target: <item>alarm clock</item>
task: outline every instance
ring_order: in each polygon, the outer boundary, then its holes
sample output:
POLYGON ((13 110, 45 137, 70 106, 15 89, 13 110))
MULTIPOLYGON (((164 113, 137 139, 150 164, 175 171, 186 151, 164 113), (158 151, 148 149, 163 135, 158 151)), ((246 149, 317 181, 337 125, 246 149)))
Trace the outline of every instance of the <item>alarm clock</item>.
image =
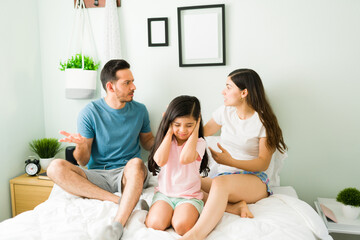
POLYGON ((38 174, 40 172, 41 168, 40 164, 38 159, 27 159, 25 162, 25 172, 30 176, 34 176, 38 174))

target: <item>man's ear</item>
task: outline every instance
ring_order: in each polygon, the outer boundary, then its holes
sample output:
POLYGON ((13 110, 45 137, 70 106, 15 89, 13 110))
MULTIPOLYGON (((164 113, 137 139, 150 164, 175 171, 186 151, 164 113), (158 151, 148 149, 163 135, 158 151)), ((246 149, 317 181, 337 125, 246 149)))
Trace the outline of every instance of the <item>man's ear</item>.
POLYGON ((107 92, 114 92, 113 83, 110 81, 106 83, 106 86, 107 92))

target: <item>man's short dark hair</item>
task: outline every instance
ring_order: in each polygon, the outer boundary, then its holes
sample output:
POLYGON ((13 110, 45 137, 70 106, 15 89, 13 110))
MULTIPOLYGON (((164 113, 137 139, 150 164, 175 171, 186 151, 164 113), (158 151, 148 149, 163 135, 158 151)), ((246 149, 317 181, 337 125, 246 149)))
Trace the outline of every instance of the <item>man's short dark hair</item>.
POLYGON ((104 89, 106 92, 106 86, 107 82, 112 81, 116 81, 116 72, 119 70, 126 69, 130 69, 130 64, 126 61, 122 59, 115 59, 108 61, 104 66, 101 72, 100 78, 104 89))

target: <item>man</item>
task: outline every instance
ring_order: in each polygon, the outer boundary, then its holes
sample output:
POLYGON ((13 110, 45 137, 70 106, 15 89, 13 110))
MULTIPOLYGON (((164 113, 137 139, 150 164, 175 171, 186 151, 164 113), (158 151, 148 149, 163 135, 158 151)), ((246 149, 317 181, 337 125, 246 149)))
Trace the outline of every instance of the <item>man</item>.
POLYGON ((154 142, 154 137, 151 131, 148 113, 145 105, 132 100, 136 88, 134 84, 134 78, 130 69, 130 65, 124 60, 110 60, 105 65, 101 73, 101 80, 107 96, 90 103, 80 112, 78 119, 78 133, 68 133, 64 131, 59 132, 65 136, 60 142, 76 143, 76 147, 73 154, 79 165, 83 166, 87 165, 88 169, 80 168, 62 159, 57 159, 52 162, 47 171, 49 177, 64 190, 75 195, 88 198, 111 201, 119 205, 113 224, 105 229, 99 230, 99 237, 106 239, 120 239, 125 225, 141 194, 143 186, 146 186, 150 174, 140 158, 140 142, 144 149, 149 150, 154 142), (122 197, 117 196, 113 192, 122 192, 122 197))

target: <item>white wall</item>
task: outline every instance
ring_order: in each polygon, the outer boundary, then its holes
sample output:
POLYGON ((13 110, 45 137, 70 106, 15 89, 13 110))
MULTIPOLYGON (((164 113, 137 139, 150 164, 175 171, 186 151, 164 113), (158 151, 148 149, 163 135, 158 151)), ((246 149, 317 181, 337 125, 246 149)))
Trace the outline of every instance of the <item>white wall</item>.
MULTIPOLYGON (((151 123, 154 133, 160 121, 160 116, 171 99, 180 94, 189 94, 197 96, 202 103, 204 120, 209 120, 213 111, 223 103, 220 91, 224 86, 226 75, 232 70, 242 67, 252 68, 258 72, 262 78, 270 101, 277 115, 284 133, 285 140, 289 147, 289 157, 286 161, 281 176, 283 185, 293 185, 301 198, 311 204, 316 197, 334 197, 342 188, 352 186, 360 188, 358 175, 360 150, 358 141, 360 109, 357 104, 360 100, 360 95, 355 92, 359 89, 360 35, 360 2, 355 0, 306 0, 302 1, 280 0, 228 0, 222 1, 206 0, 185 0, 181 1, 167 0, 150 1, 146 0, 123 0, 119 10, 123 57, 131 63, 137 88, 135 99, 146 104, 150 113, 151 123), (184 68, 178 67, 177 22, 177 7, 184 6, 226 3, 227 66, 184 68), (147 18, 169 17, 170 47, 151 47, 147 46, 147 18)), ((73 1, 38 0, 41 59, 41 69, 44 93, 44 112, 46 136, 60 137, 58 130, 76 131, 76 120, 78 112, 89 100, 69 100, 64 97, 64 79, 63 72, 58 71, 59 60, 63 60, 66 56, 73 18, 73 1)), ((102 48, 101 38, 104 20, 104 9, 90 9, 90 13, 98 49, 102 48)))
MULTIPOLYGON (((310 203, 318 196, 327 197, 334 197, 340 189, 350 186, 360 187, 359 182, 354 180, 360 165, 357 159, 360 153, 359 142, 356 136, 360 129, 358 122, 360 111, 357 105, 360 99, 356 92, 359 87, 360 69, 358 65, 360 58, 360 29, 357 25, 360 21, 360 2, 353 0, 344 1, 336 0, 299 1, 279 0, 273 1, 255 0, 240 1, 236 0, 218 1, 192 0, 178 1, 160 0, 156 1, 132 0, 122 2, 122 6, 119 10, 123 57, 131 63, 137 87, 135 99, 146 104, 150 113, 152 127, 154 132, 160 121, 160 116, 171 99, 180 94, 189 94, 197 96, 201 100, 205 122, 209 120, 213 111, 223 103, 220 91, 224 86, 226 75, 232 70, 242 67, 253 68, 259 73, 263 80, 270 101, 277 115, 289 148, 289 155, 282 172, 282 184, 296 187, 300 197, 310 203), (177 7, 225 2, 226 10, 227 66, 184 68, 178 67, 177 22, 177 7), (169 17, 170 47, 147 47, 147 18, 169 17)), ((56 135, 61 128, 76 132, 76 118, 79 111, 88 101, 65 100, 63 73, 57 70, 58 61, 66 53, 71 29, 60 30, 60 25, 71 26, 73 12, 72 3, 60 1, 39 0, 43 79, 53 79, 51 85, 44 80, 46 135, 56 135)), ((101 38, 104 9, 89 9, 97 40, 98 48, 102 49, 101 38)))
POLYGON ((24 173, 25 160, 31 153, 28 147, 28 143, 33 139, 45 136, 42 88, 40 66, 40 50, 39 43, 38 12, 37 1, 33 0, 8 1, 0 0, 0 71, 1 75, 0 80, 0 163, 0 221, 10 217, 11 213, 9 180, 14 177, 24 173))

